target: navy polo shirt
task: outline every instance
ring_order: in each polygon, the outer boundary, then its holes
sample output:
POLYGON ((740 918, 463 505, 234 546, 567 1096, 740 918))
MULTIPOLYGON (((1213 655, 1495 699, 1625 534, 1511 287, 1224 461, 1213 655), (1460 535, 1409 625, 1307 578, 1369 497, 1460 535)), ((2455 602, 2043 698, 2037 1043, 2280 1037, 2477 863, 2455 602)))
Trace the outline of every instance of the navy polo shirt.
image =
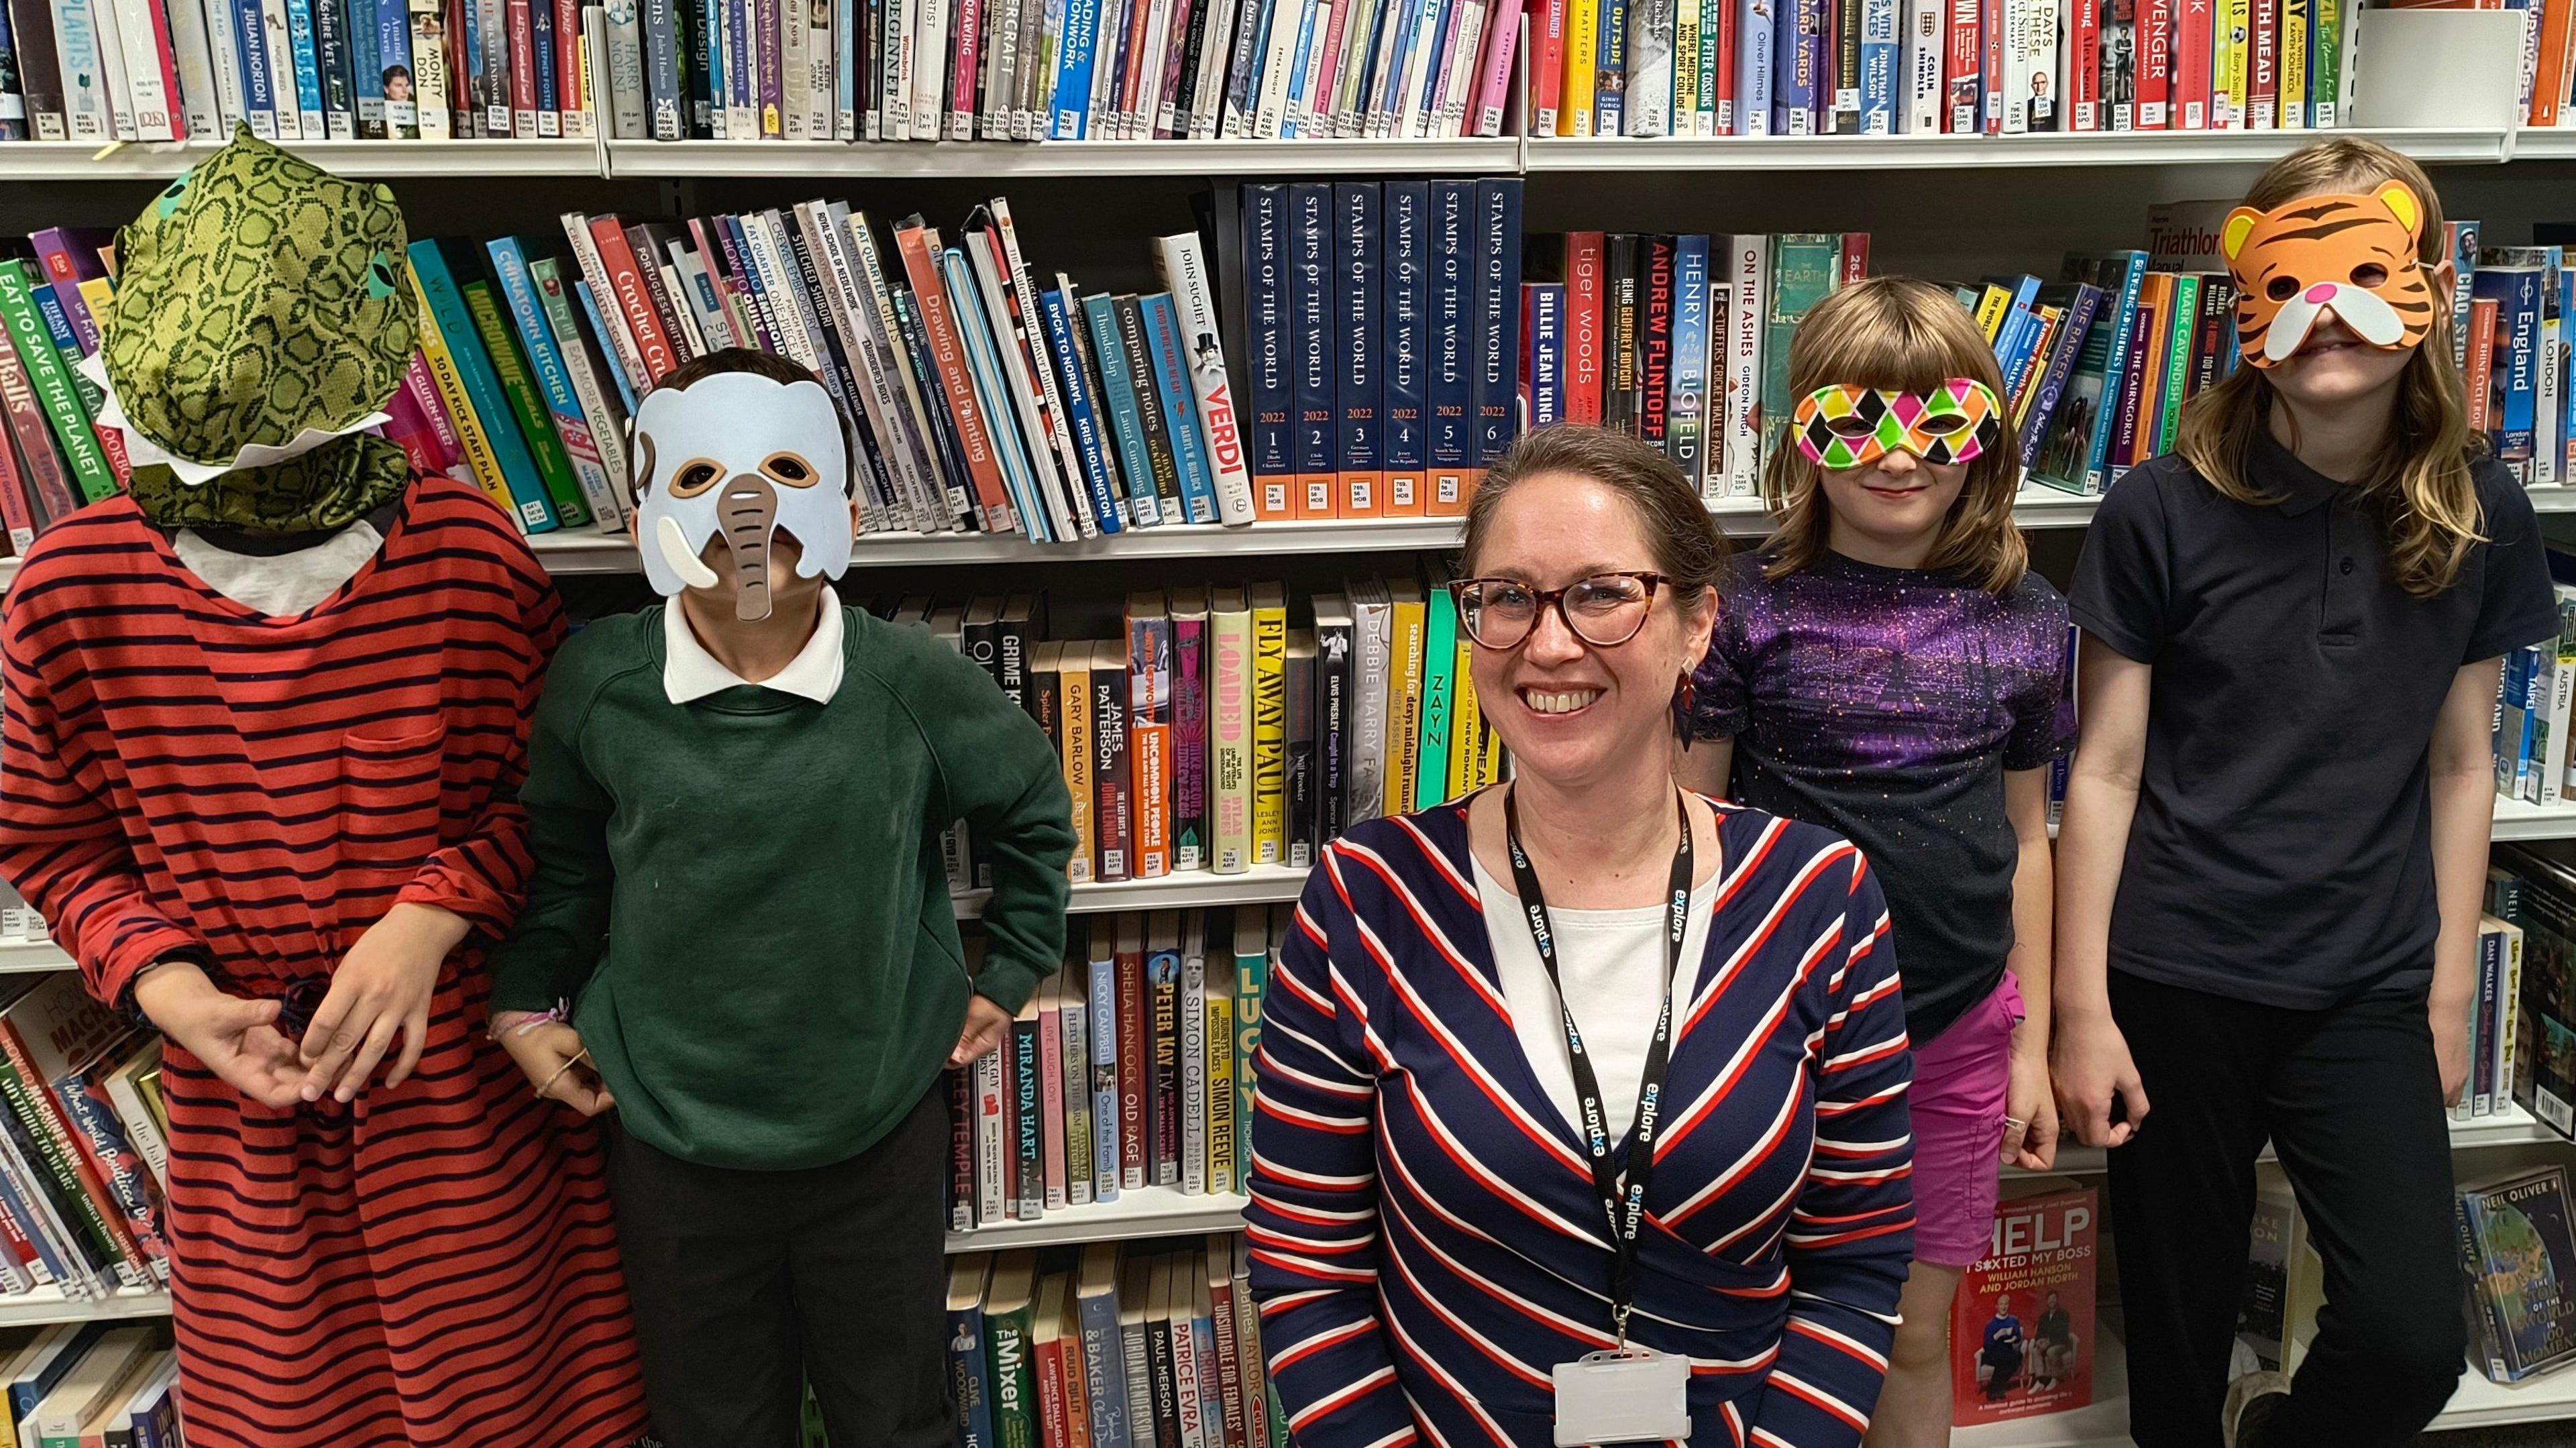
POLYGON ((2376 989, 2422 989, 2429 980, 2438 920, 2429 828, 2428 750, 2439 709, 2460 668, 2554 636, 2558 625, 2544 544, 2528 497, 2501 464, 2482 458, 2473 467, 2485 541, 2472 546, 2452 587, 2429 600, 2408 594, 2391 575, 2380 508, 2306 466, 2266 434, 2257 434, 2248 479, 2278 503, 2249 505, 2225 497, 2172 455, 2133 468, 2105 497, 2085 543, 2069 600, 2073 622, 2116 652, 2153 667, 2143 778, 2110 927, 2109 964, 2153 981, 2279 1007, 2316 1010, 2376 989))

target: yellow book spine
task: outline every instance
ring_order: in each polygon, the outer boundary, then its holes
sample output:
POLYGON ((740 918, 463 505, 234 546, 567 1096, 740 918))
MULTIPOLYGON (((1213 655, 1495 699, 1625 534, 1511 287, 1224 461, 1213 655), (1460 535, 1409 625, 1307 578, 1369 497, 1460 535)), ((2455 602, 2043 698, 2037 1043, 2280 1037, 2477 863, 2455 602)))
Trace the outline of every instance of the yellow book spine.
POLYGON ((2308 8, 2282 5, 2278 91, 2279 125, 2285 129, 2305 128, 2308 124, 2309 73, 2308 58, 2310 24, 2308 8))
POLYGON ((1076 839, 1069 865, 1069 880, 1078 885, 1096 880, 1097 826, 1094 792, 1094 749, 1089 669, 1068 665, 1061 669, 1061 729, 1064 778, 1071 801, 1070 822, 1076 839))
POLYGON ((2000 287, 1988 285, 1983 290, 1976 313, 1976 322, 1990 344, 1998 339, 2001 326, 2009 311, 2011 295, 2000 287))
POLYGON ((1252 632, 1251 615, 1246 611, 1219 612, 1212 614, 1211 792, 1214 805, 1213 868, 1219 874, 1242 873, 1250 867, 1253 842, 1252 728, 1250 718, 1252 632))
MULTIPOLYGON (((1700 7, 1695 0, 1681 0, 1674 9, 1674 40, 1672 54, 1672 96, 1670 134, 1677 137, 1693 136, 1700 100, 1698 58, 1700 50, 1700 7)), ((1450 778, 1455 783, 1461 777, 1453 770, 1450 778)))
POLYGON ((1557 129, 1558 136, 1590 137, 1594 135, 1598 56, 1599 0, 1571 0, 1567 21, 1567 35, 1563 48, 1564 64, 1557 129))
POLYGON ((1448 777, 1452 799, 1472 791, 1480 782, 1483 722, 1470 671, 1472 643, 1462 632, 1455 653, 1451 730, 1448 777))
POLYGON ((1255 863, 1268 865, 1285 863, 1286 855, 1286 612, 1283 606, 1256 606, 1252 614, 1252 706, 1253 844, 1255 863))
POLYGON ((94 277, 77 282, 78 294, 94 319, 111 315, 110 309, 114 293, 114 282, 107 277, 94 277))
POLYGON ((2224 102, 2225 116, 2212 115, 2211 129, 2246 126, 2250 62, 2250 0, 2226 0, 2223 15, 2212 42, 2214 51, 2213 108, 2224 102))
POLYGON ((1235 1036, 1232 967, 1211 955, 1207 965, 1209 985, 1204 1041, 1207 1083, 1206 1178, 1211 1195, 1226 1195, 1235 1190, 1236 1146, 1235 1036))
POLYGON ((1390 818, 1410 812, 1419 773, 1424 682, 1425 605, 1418 600, 1396 602, 1392 609, 1394 619, 1391 684, 1389 700, 1385 812, 1390 818))
POLYGON ((456 364, 415 274, 406 266, 405 273, 416 295, 416 343, 428 365, 433 382, 460 441, 475 482, 514 520, 520 516, 497 458, 468 399, 456 364))

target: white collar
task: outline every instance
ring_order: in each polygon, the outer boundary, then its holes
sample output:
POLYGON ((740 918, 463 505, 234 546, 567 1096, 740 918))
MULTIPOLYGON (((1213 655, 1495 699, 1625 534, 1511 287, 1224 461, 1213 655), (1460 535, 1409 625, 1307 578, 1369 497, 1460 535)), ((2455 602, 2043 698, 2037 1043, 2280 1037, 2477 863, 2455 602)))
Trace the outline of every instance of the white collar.
POLYGON ((797 656, 779 673, 755 686, 737 675, 712 656, 695 637, 676 597, 665 604, 663 627, 666 658, 663 679, 666 696, 674 705, 684 705, 729 687, 759 687, 794 694, 820 704, 828 704, 842 682, 844 670, 844 623, 837 595, 826 590, 815 631, 797 656))

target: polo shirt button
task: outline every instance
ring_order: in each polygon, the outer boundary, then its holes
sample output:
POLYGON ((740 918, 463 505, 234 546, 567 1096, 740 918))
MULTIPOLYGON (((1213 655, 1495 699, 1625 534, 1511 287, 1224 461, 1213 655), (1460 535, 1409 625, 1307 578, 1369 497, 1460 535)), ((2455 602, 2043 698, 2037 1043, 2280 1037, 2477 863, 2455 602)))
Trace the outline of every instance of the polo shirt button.
POLYGON ((2349 575, 2354 571, 2355 565, 2354 558, 2346 557, 2341 560, 2340 567, 2341 574, 2349 575))

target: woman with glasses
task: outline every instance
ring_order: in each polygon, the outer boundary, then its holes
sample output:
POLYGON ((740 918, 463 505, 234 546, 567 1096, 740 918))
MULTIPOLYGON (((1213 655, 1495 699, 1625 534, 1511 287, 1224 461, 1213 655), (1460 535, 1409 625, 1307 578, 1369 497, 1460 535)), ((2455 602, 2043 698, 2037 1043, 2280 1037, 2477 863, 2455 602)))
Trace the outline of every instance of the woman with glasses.
POLYGON ((1864 1433, 1884 1372, 1912 1229, 1906 1097, 1910 1068, 1885 907, 1860 853, 1829 831, 1703 800, 1674 781, 1677 731, 1714 624, 1723 547, 1697 495, 1657 451, 1598 429, 1554 428, 1527 436, 1485 480, 1470 509, 1456 599, 1480 701, 1516 762, 1513 782, 1418 815, 1363 823, 1326 850, 1308 886, 1266 1000, 1248 1220, 1266 1356, 1297 1442, 1307 1448, 1661 1441, 1850 1448, 1864 1433))

